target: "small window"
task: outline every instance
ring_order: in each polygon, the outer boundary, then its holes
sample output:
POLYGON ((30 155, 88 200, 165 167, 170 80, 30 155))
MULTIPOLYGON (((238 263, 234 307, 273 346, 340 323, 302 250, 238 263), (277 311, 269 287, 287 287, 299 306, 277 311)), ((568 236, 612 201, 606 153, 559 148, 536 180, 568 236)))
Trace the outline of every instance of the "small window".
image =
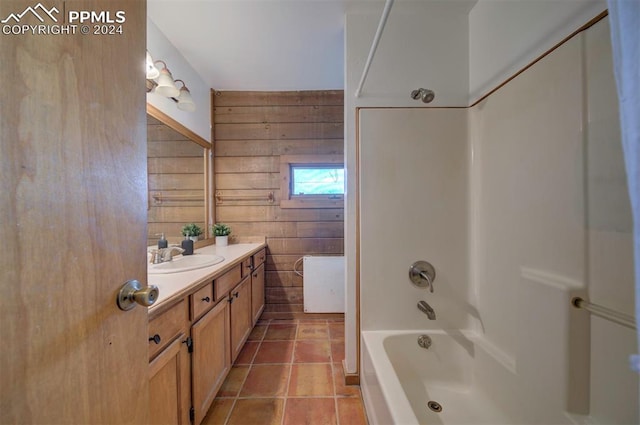
POLYGON ((291 175, 291 196, 306 196, 329 195, 344 195, 344 170, 343 166, 329 165, 292 165, 290 173, 291 175))
POLYGON ((280 208, 342 208, 344 204, 345 181, 344 174, 344 165, 342 155, 284 155, 280 157, 281 193, 280 208))

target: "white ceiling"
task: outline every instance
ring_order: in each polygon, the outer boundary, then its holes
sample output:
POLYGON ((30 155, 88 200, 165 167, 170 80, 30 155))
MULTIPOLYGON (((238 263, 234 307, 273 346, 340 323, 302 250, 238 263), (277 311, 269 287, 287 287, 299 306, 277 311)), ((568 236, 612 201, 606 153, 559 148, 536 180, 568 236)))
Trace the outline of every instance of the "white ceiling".
POLYGON ((194 69, 210 87, 220 90, 299 90, 344 89, 344 14, 349 10, 369 11, 380 14, 384 5, 384 0, 148 0, 148 16, 181 53, 194 69))

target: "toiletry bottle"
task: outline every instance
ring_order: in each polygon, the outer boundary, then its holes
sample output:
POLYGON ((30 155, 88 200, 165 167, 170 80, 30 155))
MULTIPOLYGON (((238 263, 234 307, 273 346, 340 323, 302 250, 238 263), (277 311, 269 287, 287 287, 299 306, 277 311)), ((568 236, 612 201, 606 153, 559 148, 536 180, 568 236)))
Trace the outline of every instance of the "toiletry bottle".
POLYGON ((186 235, 184 240, 182 241, 181 246, 184 251, 182 254, 183 256, 186 255, 192 255, 194 250, 194 244, 192 240, 190 239, 189 235, 186 235))
MULTIPOLYGON (((168 246, 168 242, 165 238, 164 233, 160 233, 161 237, 158 241, 158 249, 167 248, 168 246)), ((156 235, 158 235, 157 233, 156 235)))

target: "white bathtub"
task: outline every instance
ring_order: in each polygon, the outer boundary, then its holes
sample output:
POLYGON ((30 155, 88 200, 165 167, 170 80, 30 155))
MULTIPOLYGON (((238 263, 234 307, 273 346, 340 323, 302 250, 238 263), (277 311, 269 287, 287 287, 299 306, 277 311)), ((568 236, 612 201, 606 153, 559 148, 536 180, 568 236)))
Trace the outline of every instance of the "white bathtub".
POLYGON ((512 360, 473 333, 435 331, 363 331, 362 336, 362 364, 361 385, 366 409, 371 425, 456 424, 479 424, 578 423, 583 422, 558 409, 550 413, 549 406, 531 399, 523 401, 523 392, 518 386, 518 380, 512 360), (426 350, 417 344, 418 336, 428 334, 432 340, 432 346, 426 350), (428 401, 437 401, 442 407, 442 411, 437 413, 428 408, 428 401))

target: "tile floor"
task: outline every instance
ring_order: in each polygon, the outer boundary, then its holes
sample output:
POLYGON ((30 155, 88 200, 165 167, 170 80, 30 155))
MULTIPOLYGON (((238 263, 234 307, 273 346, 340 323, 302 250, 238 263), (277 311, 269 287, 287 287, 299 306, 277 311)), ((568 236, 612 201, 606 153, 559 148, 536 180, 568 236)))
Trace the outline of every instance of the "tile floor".
POLYGON ((342 364, 344 356, 344 322, 339 320, 293 320, 259 321, 238 357, 202 424, 207 425, 259 425, 263 424, 286 425, 367 425, 359 386, 345 386, 342 364))

